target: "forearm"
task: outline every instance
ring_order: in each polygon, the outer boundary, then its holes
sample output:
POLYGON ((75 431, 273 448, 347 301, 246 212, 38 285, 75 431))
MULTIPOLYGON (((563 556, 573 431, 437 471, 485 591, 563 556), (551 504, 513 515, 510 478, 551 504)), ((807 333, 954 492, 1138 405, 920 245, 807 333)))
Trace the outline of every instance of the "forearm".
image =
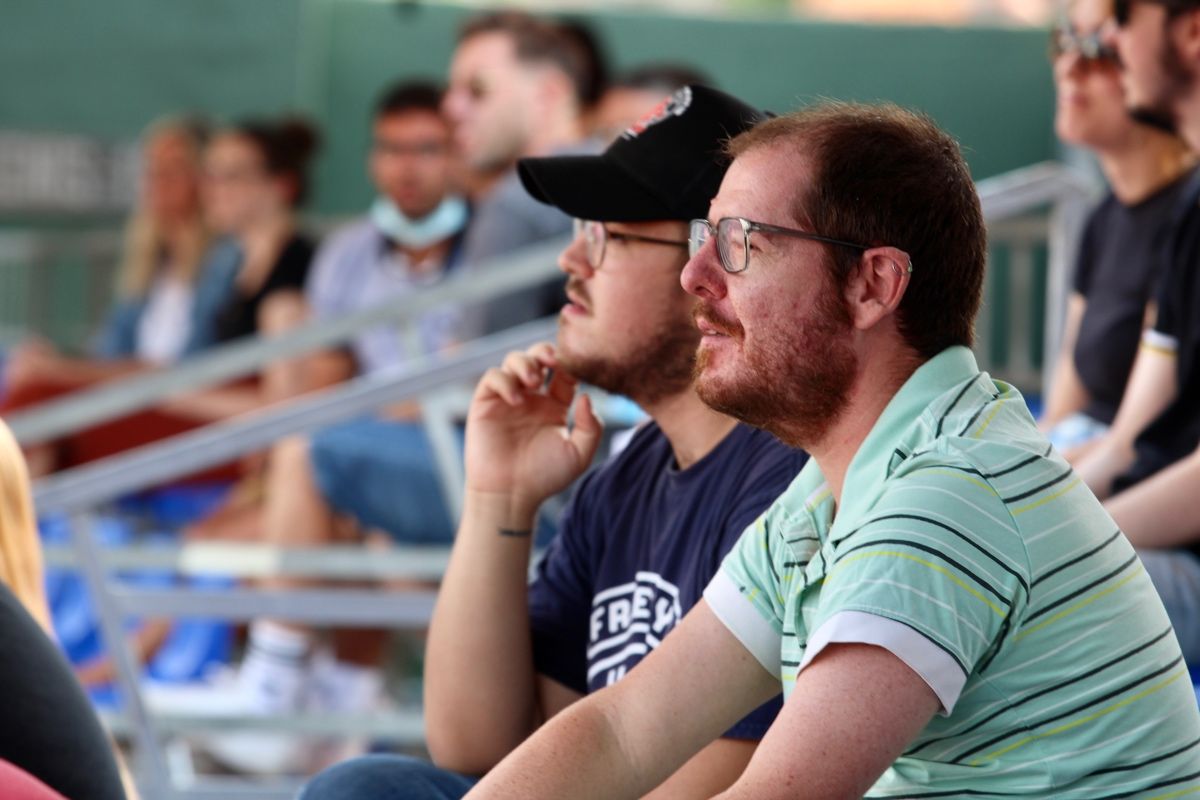
POLYGON ((1112 482, 1133 464, 1135 457, 1134 443, 1141 432, 1177 397, 1178 387, 1175 371, 1176 364, 1174 354, 1165 354, 1151 347, 1143 346, 1140 350, 1112 427, 1093 452, 1079 462, 1077 472, 1097 496, 1103 499, 1112 494, 1112 482))
POLYGON ((536 505, 509 494, 467 492, 463 516, 432 619, 426 651, 425 714, 429 749, 437 764, 473 775, 491 768, 528 736, 537 723, 535 676, 530 639, 527 594, 527 577, 536 505))
POLYGON ((622 733, 615 710, 605 700, 615 686, 570 707, 554 717, 521 747, 492 770, 467 796, 467 800, 532 800, 570 797, 574 800, 611 800, 640 797, 664 780, 671 772, 667 759, 658 760, 651 757, 636 757, 651 751, 622 733))
POLYGON ((1188 545, 1200 538, 1200 519, 1196 518, 1194 503, 1196 487, 1200 485, 1200 451, 1107 500, 1104 506, 1136 547, 1164 548, 1188 545))
MULTIPOLYGON (((735 722, 778 692, 779 682, 758 663, 701 600, 666 638, 622 680, 573 704, 552 718, 486 777, 471 798, 601 798, 644 797, 735 722)), ((681 784, 676 797, 687 797, 681 784)), ((737 776, 728 774, 727 784, 737 776)))
POLYGON ((155 368, 145 362, 135 359, 102 360, 84 359, 71 359, 70 368, 73 375, 90 381, 122 378, 148 371, 155 368))
POLYGON ((1075 368, 1074 355, 1079 327, 1086 308, 1086 301, 1082 295, 1073 292, 1069 298, 1063 332, 1063 338, 1056 361, 1052 382, 1048 391, 1040 425, 1043 430, 1048 430, 1072 414, 1082 410, 1088 402, 1088 394, 1075 368))
POLYGON ((264 405, 264 400, 260 391, 256 388, 248 386, 228 386, 188 393, 165 400, 162 405, 162 409, 168 412, 190 417, 202 422, 215 422, 261 409, 264 405))
POLYGON ((1089 401, 1089 396, 1074 367, 1073 357, 1065 348, 1055 368, 1054 378, 1039 425, 1043 430, 1048 431, 1068 417, 1083 410, 1089 401))
POLYGON ((1114 432, 1103 439, 1085 456, 1076 465, 1076 471, 1097 497, 1103 499, 1111 495, 1114 480, 1132 465, 1135 455, 1132 441, 1114 432))

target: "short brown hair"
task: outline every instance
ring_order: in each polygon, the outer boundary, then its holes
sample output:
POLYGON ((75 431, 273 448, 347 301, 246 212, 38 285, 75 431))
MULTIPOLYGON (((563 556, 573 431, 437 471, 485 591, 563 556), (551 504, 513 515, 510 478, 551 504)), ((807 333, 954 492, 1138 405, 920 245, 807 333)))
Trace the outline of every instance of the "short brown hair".
MULTIPOLYGON (((980 302, 986 257, 986 233, 978 196, 958 144, 926 115, 888 104, 872 105, 827 102, 767 121, 731 140, 727 149, 732 158, 768 146, 791 146, 812 170, 812 185, 795 187, 792 200, 796 221, 821 235, 869 246, 894 246, 909 254, 913 267, 911 281, 897 311, 898 328, 908 344, 923 357, 930 358, 951 345, 971 346, 974 336, 974 321, 980 302)), ((851 248, 830 247, 834 284, 843 288, 860 254, 851 248)))
POLYGON ((599 51, 586 38, 586 32, 580 24, 573 27, 516 10, 498 10, 484 13, 468 18, 460 28, 457 42, 460 44, 476 36, 489 33, 503 33, 512 39, 517 60, 526 64, 546 64, 556 68, 570 79, 577 101, 586 106, 595 101, 604 68, 599 51))

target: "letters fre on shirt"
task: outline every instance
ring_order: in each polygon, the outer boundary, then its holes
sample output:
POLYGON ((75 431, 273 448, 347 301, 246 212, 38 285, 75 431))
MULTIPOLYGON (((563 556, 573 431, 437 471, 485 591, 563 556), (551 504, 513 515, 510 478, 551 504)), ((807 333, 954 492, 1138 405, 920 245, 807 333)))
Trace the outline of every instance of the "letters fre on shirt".
POLYGON ((791 693, 798 673, 819 648, 832 641, 873 643, 887 648, 928 681, 944 708, 880 779, 867 797, 1019 796, 1079 800, 1125 797, 1171 797, 1200 788, 1200 714, 1185 665, 1165 612, 1133 549, 1089 490, 1041 437, 1018 392, 978 371, 970 351, 956 346, 923 365, 894 397, 850 464, 836 520, 832 497, 816 462, 810 462, 780 499, 746 532, 704 594, 716 614, 791 693))
MULTIPOLYGON (((706 457, 682 471, 676 467, 671 445, 653 421, 639 430, 625 449, 583 480, 563 514, 558 534, 539 565, 529 596, 535 665, 539 672, 580 693, 595 691, 619 680, 657 645, 697 601, 740 534, 788 485, 807 459, 802 452, 786 447, 769 434, 738 424, 706 457)), ((774 699, 741 721, 725 735, 730 738, 758 739, 766 732, 780 706, 774 699)))

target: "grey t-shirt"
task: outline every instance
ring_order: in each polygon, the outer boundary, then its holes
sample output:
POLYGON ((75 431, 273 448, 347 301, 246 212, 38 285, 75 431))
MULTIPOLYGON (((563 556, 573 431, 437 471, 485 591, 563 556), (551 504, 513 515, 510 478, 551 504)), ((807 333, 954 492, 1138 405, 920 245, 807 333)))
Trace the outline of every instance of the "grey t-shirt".
MULTIPOLYGON (((514 168, 505 174, 493 189, 476 206, 464 240, 464 262, 468 269, 486 268, 489 260, 518 250, 526 246, 565 235, 571 230, 572 220, 556 207, 539 202, 526 192, 514 168)), ((555 313, 563 303, 564 278, 557 277, 545 283, 502 296, 471 312, 465 327, 469 334, 490 333, 555 313)), ((555 148, 553 155, 576 155, 598 153, 603 145, 597 139, 555 148)))

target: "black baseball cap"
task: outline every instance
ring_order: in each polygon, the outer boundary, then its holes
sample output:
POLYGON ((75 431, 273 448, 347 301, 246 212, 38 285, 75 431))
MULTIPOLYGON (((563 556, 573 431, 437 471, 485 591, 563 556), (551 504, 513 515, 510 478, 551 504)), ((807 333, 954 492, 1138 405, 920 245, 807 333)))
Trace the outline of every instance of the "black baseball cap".
POLYGON ((518 161, 518 173, 526 190, 537 200, 557 207, 574 218, 602 221, 629 221, 688 220, 707 217, 710 200, 716 195, 730 160, 722 151, 726 142, 769 116, 722 92, 700 85, 688 85, 663 100, 652 112, 623 133, 600 155, 527 158, 518 161))

